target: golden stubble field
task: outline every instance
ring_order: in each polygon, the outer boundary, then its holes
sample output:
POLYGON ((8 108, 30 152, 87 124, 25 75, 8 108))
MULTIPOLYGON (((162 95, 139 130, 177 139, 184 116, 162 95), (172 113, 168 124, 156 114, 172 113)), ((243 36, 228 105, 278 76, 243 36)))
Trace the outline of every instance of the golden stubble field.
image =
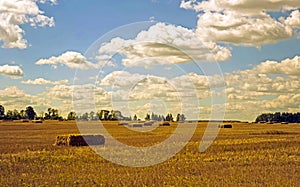
MULTIPOLYGON (((195 133, 191 140, 180 152, 170 159, 160 164, 141 168, 134 168, 117 165, 104 159, 88 147, 61 147, 53 146, 57 135, 78 133, 77 127, 74 121, 61 122, 55 121, 47 121, 42 124, 7 122, 0 122, 0 186, 250 186, 299 186, 300 176, 300 124, 294 124, 283 125, 277 124, 270 125, 233 123, 233 129, 221 129, 214 143, 203 153, 198 153, 198 147, 207 124, 199 123, 195 133)), ((117 122, 103 122, 106 129, 118 140, 129 145, 140 146, 149 146, 165 140, 176 129, 176 124, 171 124, 171 127, 160 127, 151 132, 143 133, 131 131, 124 127, 118 126, 117 122)))

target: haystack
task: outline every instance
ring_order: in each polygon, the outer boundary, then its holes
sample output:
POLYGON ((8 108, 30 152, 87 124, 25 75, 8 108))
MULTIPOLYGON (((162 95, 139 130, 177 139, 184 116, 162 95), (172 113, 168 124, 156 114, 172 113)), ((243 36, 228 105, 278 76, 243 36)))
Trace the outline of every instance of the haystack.
POLYGON ((162 122, 158 125, 161 126, 170 126, 170 123, 166 121, 162 122))
POLYGON ((57 136, 56 140, 55 145, 60 146, 80 146, 97 145, 103 145, 105 144, 105 140, 104 136, 100 135, 64 135, 60 136, 57 136))
POLYGON ((130 124, 126 122, 122 122, 118 124, 120 125, 118 126, 128 126, 130 124))
POLYGON ((218 128, 233 128, 232 124, 222 124, 218 126, 220 127, 218 128))
POLYGON ((135 128, 139 128, 143 127, 143 124, 139 123, 132 124, 132 127, 135 128))
POLYGON ((144 126, 152 126, 153 124, 153 122, 146 122, 145 121, 144 126))
POLYGON ((33 123, 43 123, 43 121, 41 120, 32 120, 33 123))

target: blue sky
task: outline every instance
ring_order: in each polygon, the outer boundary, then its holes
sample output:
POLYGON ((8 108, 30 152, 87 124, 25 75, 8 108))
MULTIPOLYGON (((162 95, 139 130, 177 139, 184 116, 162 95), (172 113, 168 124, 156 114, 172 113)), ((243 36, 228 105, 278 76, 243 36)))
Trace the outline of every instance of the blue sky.
MULTIPOLYGON (((78 113, 92 109, 88 104, 82 109, 77 109, 72 102, 73 88, 79 89, 79 82, 75 76, 75 72, 83 77, 82 82, 95 85, 97 93, 94 99, 98 110, 104 108, 117 109, 129 115, 137 113, 142 117, 146 112, 155 111, 173 112, 186 111, 190 113, 190 118, 209 118, 213 107, 226 109, 225 118, 230 119, 253 120, 259 113, 279 111, 298 112, 300 103, 299 80, 300 63, 298 58, 300 45, 298 38, 300 24, 299 1, 278 1, 264 0, 260 2, 207 0, 203 1, 148 0, 108 1, 26 0, 18 1, 0 0, 0 17, 0 56, 0 99, 0 103, 10 110, 17 108, 24 108, 29 105, 34 106, 39 113, 50 107, 58 108, 63 116, 70 110, 78 110, 78 113), (91 46, 101 55, 113 55, 118 51, 116 44, 130 47, 126 49, 119 49, 120 56, 113 56, 112 61, 105 59, 99 62, 91 61, 84 55, 91 46), (187 96, 190 89, 197 94, 197 98, 190 98, 189 102, 198 104, 197 112, 192 112, 182 108, 180 104, 187 96), (211 66, 210 68, 220 68, 220 73, 209 75, 195 67, 188 55, 201 61, 195 64, 199 66, 211 66), (134 87, 146 79, 142 88, 134 87), (100 42, 104 35, 107 43, 100 42), (113 34, 122 40, 114 40, 113 34), (16 18, 9 22, 8 17, 16 18), (139 54, 130 49, 139 50, 139 54), (15 19, 22 17, 22 22, 15 19), (201 56, 206 47, 206 54, 201 56), (145 31, 144 35, 140 34, 141 30, 145 31), (213 100, 218 101, 215 107, 213 100), (169 47, 177 47, 179 51, 169 47), (151 88, 158 91, 152 93, 151 88), (187 52, 186 56, 180 50, 187 52), (158 43, 167 45, 153 45, 158 43), (144 23, 150 20, 154 22, 144 23), (104 65, 104 61, 110 63, 104 65)), ((93 89, 82 84, 85 90, 93 89)), ((87 103, 81 99, 78 103, 87 103)))

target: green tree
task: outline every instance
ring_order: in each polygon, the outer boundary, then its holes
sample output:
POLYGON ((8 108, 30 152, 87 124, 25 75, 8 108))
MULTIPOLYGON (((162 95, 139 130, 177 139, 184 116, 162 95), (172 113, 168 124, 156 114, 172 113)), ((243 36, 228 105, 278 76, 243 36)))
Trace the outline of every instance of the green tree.
POLYGON ((4 106, 0 105, 0 119, 3 119, 5 116, 5 110, 4 106))
POLYGON ((75 120, 76 116, 75 112, 71 111, 71 113, 70 111, 67 117, 68 120, 75 120))
POLYGON ((150 120, 150 114, 147 113, 145 119, 146 120, 150 120))
POLYGON ((176 117, 176 121, 179 122, 180 120, 181 115, 178 113, 176 117))
POLYGON ((26 111, 24 110, 20 110, 20 114, 19 112, 20 116, 21 119, 26 119, 27 118, 26 111))
POLYGON ((6 114, 6 119, 11 120, 13 120, 13 111, 9 110, 8 110, 6 114))
POLYGON ((26 108, 26 114, 28 119, 33 120, 35 118, 36 114, 33 108, 34 107, 29 106, 27 107, 26 108))
POLYGON ((19 120, 21 117, 19 112, 17 112, 19 111, 15 109, 13 112, 13 119, 15 120, 19 120))

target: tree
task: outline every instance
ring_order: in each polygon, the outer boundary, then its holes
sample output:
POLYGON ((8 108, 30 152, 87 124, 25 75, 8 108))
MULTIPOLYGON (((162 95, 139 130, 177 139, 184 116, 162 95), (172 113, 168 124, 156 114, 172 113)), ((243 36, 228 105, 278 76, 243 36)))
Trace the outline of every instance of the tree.
POLYGON ((13 111, 9 110, 8 110, 6 114, 6 119, 11 120, 13 120, 13 111))
POLYGON ((68 116, 67 117, 68 120, 75 120, 76 115, 75 112, 71 112, 73 111, 69 112, 68 116))
POLYGON ((273 114, 271 113, 267 113, 261 114, 256 118, 255 122, 281 122, 296 123, 300 123, 300 113, 289 113, 285 112, 281 113, 279 112, 277 112, 273 114))
POLYGON ((20 114, 19 112, 20 116, 21 119, 26 119, 27 118, 26 111, 24 110, 20 110, 20 114))
POLYGON ((173 117, 172 114, 167 114, 166 119, 165 117, 165 121, 173 121, 173 117))
POLYGON ((33 120, 35 118, 36 114, 33 108, 34 107, 28 106, 26 109, 26 114, 28 119, 33 120))
POLYGON ((82 120, 88 121, 89 117, 89 115, 86 111, 86 113, 82 114, 81 119, 82 120))
POLYGON ((176 121, 179 122, 180 120, 181 115, 178 113, 176 117, 176 121))
POLYGON ((3 119, 5 116, 5 109, 1 104, 0 106, 0 119, 3 119))
POLYGON ((20 112, 19 114, 18 110, 15 109, 13 112, 13 118, 14 120, 18 120, 22 117, 20 117, 20 112))
POLYGON ((137 121, 137 115, 135 113, 133 120, 136 121, 137 121))
POLYGON ((150 114, 147 113, 145 119, 146 120, 150 120, 150 114))
POLYGON ((185 115, 183 114, 181 114, 180 119, 181 122, 184 122, 186 119, 185 115))
POLYGON ((95 116, 95 112, 93 111, 91 111, 89 115, 90 116, 90 120, 94 120, 95 119, 94 114, 95 116))

